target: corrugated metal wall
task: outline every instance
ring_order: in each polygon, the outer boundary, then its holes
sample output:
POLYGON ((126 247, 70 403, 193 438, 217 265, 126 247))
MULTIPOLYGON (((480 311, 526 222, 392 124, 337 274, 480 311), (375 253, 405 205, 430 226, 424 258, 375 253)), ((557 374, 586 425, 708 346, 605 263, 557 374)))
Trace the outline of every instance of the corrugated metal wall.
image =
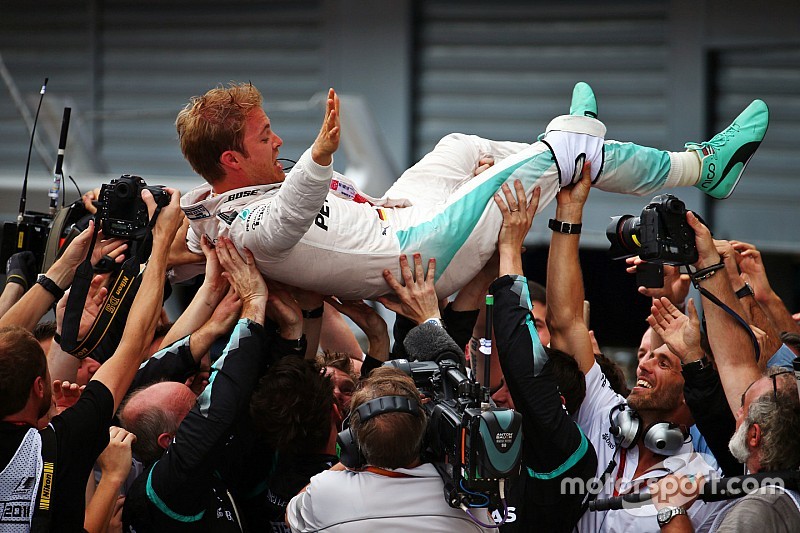
MULTIPOLYGON (((488 138, 532 142, 553 117, 568 112, 572 88, 577 81, 585 80, 595 89, 601 120, 608 126, 608 137, 658 147, 670 147, 668 131, 668 34, 666 5, 652 2, 557 5, 544 8, 536 3, 435 0, 421 2, 416 83, 414 147, 417 159, 433 147, 440 137, 452 131, 477 134, 488 138)), ((606 247, 605 228, 609 216, 640 211, 650 198, 634 198, 594 191, 587 210, 584 241, 606 247)), ((534 240, 550 242, 543 223, 534 225, 534 240)))
POLYGON ((718 130, 728 125, 731 119, 755 97, 761 98, 769 105, 771 120, 765 139, 748 166, 746 173, 733 196, 716 206, 715 233, 726 237, 758 243, 760 249, 797 252, 800 245, 800 178, 797 161, 798 155, 797 137, 800 132, 800 45, 770 48, 754 47, 716 51, 712 56, 712 104, 714 129, 718 130))
POLYGON ((217 84, 232 81, 251 81, 264 93, 267 108, 287 146, 308 146, 316 134, 319 112, 313 108, 284 120, 292 111, 271 103, 307 100, 321 89, 322 56, 321 11, 319 0, 291 1, 236 1, 190 0, 166 2, 133 0, 109 2, 102 14, 102 122, 103 155, 112 169, 136 167, 144 174, 187 175, 190 171, 179 152, 172 123, 178 111, 192 94, 200 94, 217 84))
MULTIPOLYGON (((718 232, 731 227, 731 235, 759 240, 764 250, 799 251, 800 245, 791 230, 799 222, 795 207, 800 199, 793 168, 794 137, 800 125, 800 47, 794 34, 781 27, 766 37, 773 46, 766 49, 726 27, 737 15, 718 3, 701 2, 691 16, 685 8, 692 3, 647 1, 546 3, 525 1, 429 0, 416 2, 414 76, 390 64, 380 73, 396 84, 414 84, 412 103, 395 99, 385 103, 410 114, 413 161, 429 150, 441 136, 455 130, 501 139, 532 141, 553 117, 567 111, 572 84, 581 78, 594 86, 609 137, 678 151, 686 140, 698 141, 722 127, 752 98, 760 95, 771 105, 773 120, 768 136, 735 196, 713 206, 718 232), (694 125, 677 133, 676 120, 693 124, 701 107, 710 110, 707 132, 694 125), (708 69, 686 77, 677 65, 708 56, 708 69), (688 27, 685 19, 702 21, 704 13, 715 21, 688 27), (707 104, 698 105, 705 97, 702 86, 711 84, 707 104)), ((68 4, 55 0, 41 0, 35 3, 5 3, 0 21, 0 54, 31 108, 44 76, 50 76, 48 95, 46 151, 53 164, 61 107, 66 102, 75 105, 67 153, 67 167, 84 188, 93 185, 76 164, 75 141, 97 145, 103 180, 130 171, 162 182, 171 177, 195 179, 179 152, 172 123, 177 112, 190 96, 230 80, 251 80, 264 91, 269 112, 286 144, 282 154, 294 158, 311 143, 319 126, 319 109, 307 101, 337 79, 358 66, 345 63, 335 42, 342 25, 331 23, 331 12, 345 21, 357 4, 332 0, 228 0, 76 0, 68 4)), ((24 171, 28 132, 4 86, 0 100, 0 175, 5 191, 16 186, 24 171)), ((604 228, 610 215, 639 212, 649 198, 628 198, 594 191, 588 208, 584 244, 605 248, 604 228)), ((51 171, 34 156, 32 189, 47 190, 51 171)), ((385 104, 379 85, 347 88, 349 93, 367 92, 373 106, 385 104)), ((687 188, 676 192, 694 208, 702 208, 699 193, 687 188)), ((533 241, 545 242, 550 238, 540 224, 534 226, 533 241)), ((388 40, 385 50, 374 46, 373 54, 382 58, 395 41, 388 40)), ((761 9, 761 17, 787 17, 761 9)))
MULTIPOLYGON (((100 181, 131 172, 162 183, 176 177, 197 180, 180 154, 173 123, 177 113, 192 95, 200 94, 220 83, 251 80, 264 94, 271 117, 286 145, 285 156, 295 158, 313 141, 319 126, 320 106, 309 101, 324 88, 323 19, 322 1, 235 0, 222 3, 212 0, 72 2, 67 10, 63 2, 47 0, 37 3, 35 11, 27 2, 4 6, 0 24, 0 52, 16 84, 31 105, 45 75, 51 77, 45 100, 55 107, 56 134, 64 101, 74 106, 66 159, 68 167, 81 133, 85 142, 95 144, 104 176, 92 176, 100 181)), ((3 97, 0 103, 0 174, 22 177, 29 135, 11 99, 3 97)), ((48 169, 34 158, 31 175, 33 191, 49 186, 48 169)), ((73 166, 70 170, 84 189, 97 184, 73 166)), ((55 160, 56 140, 44 138, 46 151, 55 160)))

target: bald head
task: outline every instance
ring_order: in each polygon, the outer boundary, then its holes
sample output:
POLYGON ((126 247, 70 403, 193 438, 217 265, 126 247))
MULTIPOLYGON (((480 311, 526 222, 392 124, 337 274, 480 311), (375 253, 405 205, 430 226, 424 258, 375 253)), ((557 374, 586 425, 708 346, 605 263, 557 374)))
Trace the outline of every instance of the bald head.
POLYGON ((152 463, 159 458, 168 445, 183 420, 196 402, 196 396, 185 384, 174 382, 160 382, 133 392, 122 407, 120 417, 123 427, 138 437, 132 448, 135 455, 146 464, 152 463))
POLYGON ((123 407, 122 412, 123 419, 135 418, 139 413, 156 408, 176 414, 181 414, 180 419, 184 418, 197 398, 185 384, 176 382, 159 382, 133 392, 123 407))

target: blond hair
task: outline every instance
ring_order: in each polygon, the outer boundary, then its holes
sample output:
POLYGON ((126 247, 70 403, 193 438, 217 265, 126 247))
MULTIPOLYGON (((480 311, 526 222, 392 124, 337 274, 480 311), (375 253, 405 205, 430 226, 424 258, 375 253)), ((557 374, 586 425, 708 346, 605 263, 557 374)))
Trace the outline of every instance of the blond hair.
POLYGON ((243 144, 245 124, 248 114, 255 108, 260 108, 263 100, 261 93, 250 83, 232 83, 227 87, 219 86, 210 90, 203 95, 192 97, 188 104, 179 113, 175 122, 182 153, 194 170, 212 185, 224 177, 224 171, 219 158, 225 151, 236 150, 248 156, 243 144))

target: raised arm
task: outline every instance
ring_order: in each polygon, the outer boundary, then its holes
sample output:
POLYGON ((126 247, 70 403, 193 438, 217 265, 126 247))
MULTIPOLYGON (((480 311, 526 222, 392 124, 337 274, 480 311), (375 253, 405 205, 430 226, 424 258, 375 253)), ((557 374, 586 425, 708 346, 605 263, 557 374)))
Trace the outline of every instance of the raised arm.
MULTIPOLYGON (((91 242, 94 229, 94 223, 90 221, 89 227, 79 234, 68 246, 61 257, 50 267, 45 275, 46 280, 42 283, 35 283, 15 305, 0 318, 0 327, 13 326, 20 326, 30 331, 69 287, 73 281, 76 269, 84 260, 91 242)), ((104 255, 108 255, 120 263, 124 257, 122 253, 128 247, 121 239, 98 240, 92 254, 91 261, 94 266, 104 255)))
POLYGON ((533 190, 532 202, 528 205, 521 182, 515 181, 516 197, 512 195, 508 186, 502 185, 505 201, 495 194, 495 200, 503 215, 503 222, 498 241, 501 277, 492 284, 490 290, 495 297, 494 316, 494 333, 499 357, 515 407, 522 414, 523 434, 536 436, 523 442, 528 490, 539 495, 535 500, 527 502, 524 514, 541 517, 541 530, 567 529, 581 516, 582 494, 553 494, 552 486, 560 476, 564 479, 587 479, 596 473, 597 463, 595 451, 570 414, 576 413, 580 402, 576 391, 558 388, 556 365, 564 362, 550 359, 534 327, 527 281, 523 275, 520 249, 532 222, 539 201, 540 189, 533 190), (549 511, 556 500, 561 511, 557 516, 549 511))
POLYGON ((308 230, 320 210, 324 206, 333 172, 332 168, 333 154, 338 148, 340 138, 339 99, 334 90, 330 89, 327 97, 325 114, 320 132, 311 148, 304 153, 270 202, 268 210, 265 204, 255 207, 247 216, 246 225, 254 224, 257 219, 263 231, 254 232, 242 231, 237 242, 255 252, 261 262, 268 266, 270 260, 280 260, 292 249, 308 230))
POLYGON ((754 245, 739 241, 729 241, 737 253, 735 257, 738 265, 743 275, 751 285, 753 290, 753 295, 742 299, 746 301, 754 298, 774 324, 776 329, 781 332, 786 331, 800 333, 800 327, 794 319, 779 296, 775 293, 770 284, 761 257, 761 253, 754 245))
POLYGON ((160 348, 166 347, 197 330, 211 317, 218 305, 226 295, 229 286, 227 281, 221 275, 222 271, 216 252, 203 235, 201 239, 201 245, 205 261, 205 274, 203 282, 191 302, 177 320, 160 344, 160 348))
MULTIPOLYGON (((327 298, 326 302, 336 310, 351 319, 366 335, 368 343, 367 355, 378 361, 386 361, 389 355, 390 345, 387 324, 375 309, 362 300, 350 301, 340 301, 334 298, 327 298)), ((360 353, 353 355, 360 356, 360 353)))
MULTIPOLYGON (((120 343, 112 356, 97 370, 92 379, 102 382, 111 392, 114 398, 114 411, 118 408, 134 377, 141 361, 142 355, 152 339, 158 321, 163 300, 163 290, 169 248, 181 222, 181 214, 179 204, 179 192, 174 189, 166 189, 171 196, 170 203, 162 209, 152 231, 153 239, 152 251, 142 277, 142 281, 132 305, 120 343)), ((144 189, 142 195, 151 217, 156 205, 151 193, 144 189)))
POLYGON ((730 241, 714 239, 714 244, 724 264, 733 289, 742 306, 744 313, 743 317, 748 323, 764 333, 762 350, 763 356, 759 361, 759 366, 762 371, 766 369, 767 362, 780 348, 782 344, 780 337, 780 333, 776 328, 775 324, 766 313, 754 296, 752 291, 747 291, 746 281, 740 273, 738 263, 740 254, 734 249, 730 241))
MULTIPOLYGON (((751 337, 740 323, 704 295, 703 306, 708 337, 729 406, 735 414, 741 406, 741 396, 749 385, 760 378, 761 374, 755 360, 751 337)), ((695 232, 699 261, 694 265, 698 270, 716 266, 723 268, 722 259, 715 246, 708 228, 700 222, 692 212, 687 212, 687 221, 695 232)), ((740 303, 735 295, 729 279, 724 273, 713 273, 709 276, 695 282, 742 317, 744 312, 740 303)))
MULTIPOLYGON (((570 234, 553 231, 551 241, 547 271, 547 322, 551 335, 550 346, 563 351, 573 356, 584 374, 590 370, 595 362, 590 336, 583 317, 584 288, 578 253, 579 245, 579 234, 570 234)), ((581 225, 583 210, 591 185, 590 166, 585 164, 581 180, 574 185, 562 188, 557 195, 556 221, 581 225)))
POLYGON ((163 513, 184 515, 181 521, 192 522, 199 520, 206 503, 203 496, 208 494, 216 463, 208 458, 231 433, 231 429, 247 408, 250 396, 264 368, 274 358, 274 351, 267 341, 263 325, 267 303, 268 291, 266 283, 256 267, 251 253, 247 250, 240 256, 230 240, 223 237, 217 241, 217 252, 226 277, 242 302, 242 317, 238 321, 221 357, 212 364, 213 378, 198 398, 197 402, 180 424, 176 436, 170 444, 167 452, 155 463, 147 481, 147 495, 163 513))

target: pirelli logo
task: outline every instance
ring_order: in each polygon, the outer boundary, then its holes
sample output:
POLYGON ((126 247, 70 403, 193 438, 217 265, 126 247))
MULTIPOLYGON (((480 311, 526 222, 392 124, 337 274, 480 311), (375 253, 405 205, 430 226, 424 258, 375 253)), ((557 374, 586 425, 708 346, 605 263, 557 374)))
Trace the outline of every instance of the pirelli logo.
POLYGON ((54 463, 50 462, 45 462, 43 468, 41 496, 39 506, 40 509, 45 510, 49 510, 52 490, 54 471, 54 463))

